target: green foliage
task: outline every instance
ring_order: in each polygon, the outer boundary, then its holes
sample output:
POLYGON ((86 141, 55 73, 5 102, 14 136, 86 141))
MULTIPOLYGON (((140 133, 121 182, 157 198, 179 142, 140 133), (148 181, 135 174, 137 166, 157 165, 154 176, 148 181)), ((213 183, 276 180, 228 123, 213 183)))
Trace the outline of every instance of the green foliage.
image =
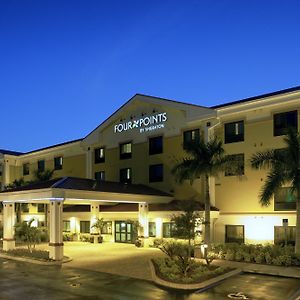
POLYGON ((7 253, 9 255, 15 256, 32 258, 42 260, 49 260, 49 253, 48 251, 40 250, 36 250, 30 251, 27 249, 22 248, 18 248, 16 249, 8 250, 7 253))
POLYGON ((95 223, 91 226, 91 228, 95 228, 98 232, 101 237, 101 234, 105 225, 105 222, 103 218, 97 218, 95 223))
POLYGON ((214 266, 209 266, 199 262, 192 261, 188 273, 185 275, 183 274, 181 269, 176 262, 168 257, 169 258, 156 258, 152 260, 154 264, 157 275, 161 278, 167 281, 186 284, 189 283, 197 283, 222 274, 229 271, 231 269, 214 266))
POLYGON ((64 232, 63 233, 63 241, 72 241, 76 240, 76 233, 64 232))
POLYGON ((261 245, 251 245, 241 244, 229 243, 227 244, 221 244, 213 245, 212 251, 216 256, 217 258, 231 261, 235 261, 255 263, 275 265, 281 265, 285 266, 296 265, 300 265, 300 261, 299 256, 295 255, 293 246, 268 245, 265 246, 261 245))

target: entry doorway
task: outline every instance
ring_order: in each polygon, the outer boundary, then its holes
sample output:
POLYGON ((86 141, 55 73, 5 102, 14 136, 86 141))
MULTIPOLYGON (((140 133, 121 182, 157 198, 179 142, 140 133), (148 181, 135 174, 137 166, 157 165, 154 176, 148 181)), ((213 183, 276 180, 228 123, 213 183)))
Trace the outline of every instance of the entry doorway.
POLYGON ((134 228, 134 224, 130 222, 126 221, 115 221, 115 242, 122 243, 134 243, 136 238, 135 230, 134 228))

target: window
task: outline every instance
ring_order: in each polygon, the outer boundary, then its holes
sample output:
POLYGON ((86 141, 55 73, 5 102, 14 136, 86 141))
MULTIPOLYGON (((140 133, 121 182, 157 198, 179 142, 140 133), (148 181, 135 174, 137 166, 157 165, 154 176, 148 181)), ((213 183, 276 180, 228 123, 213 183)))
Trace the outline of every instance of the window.
POLYGON ((169 222, 165 223, 163 223, 163 236, 164 238, 168 238, 173 237, 173 233, 175 228, 175 223, 169 222))
POLYGON ((4 165, 0 164, 0 176, 2 176, 3 170, 3 166, 4 165))
POLYGON ((290 245, 295 245, 296 235, 296 226, 274 226, 274 244, 278 244, 283 245, 287 244, 290 245))
POLYGON ((149 155, 159 154, 163 152, 163 138, 164 137, 161 136, 157 137, 149 138, 149 155))
POLYGON ((274 114, 273 120, 274 130, 274 136, 286 135, 288 128, 294 128, 296 131, 298 127, 297 113, 297 111, 289 111, 291 112, 286 112, 282 113, 274 114))
POLYGON ((40 160, 36 163, 38 164, 38 172, 44 172, 45 170, 45 160, 40 160))
POLYGON ((23 166, 23 175, 26 176, 24 175, 29 175, 29 163, 24 163, 23 166))
POLYGON ((94 154, 95 164, 105 162, 105 148, 97 148, 94 150, 94 154))
POLYGON ((148 225, 149 237, 155 237, 156 235, 156 223, 154 222, 149 222, 148 225))
POLYGON ((243 154, 239 154, 229 155, 229 156, 232 161, 232 163, 225 171, 225 176, 235 176, 244 175, 244 154, 242 153, 243 154))
POLYGON ((100 233, 105 234, 112 234, 112 223, 111 221, 108 221, 104 222, 104 227, 103 225, 102 232, 100 233))
POLYGON ((63 167, 63 157, 61 156, 57 157, 55 157, 54 160, 54 169, 57 170, 61 170, 63 167))
POLYGON ((225 225, 225 243, 244 243, 244 225, 225 225))
POLYGON ((90 233, 90 221, 80 221, 80 233, 90 233))
POLYGON ((47 204, 38 204, 37 207, 39 213, 41 213, 45 212, 45 205, 47 204))
POLYGON ((99 172, 95 172, 95 177, 96 181, 105 181, 105 172, 103 171, 97 171, 99 172))
POLYGON ((189 144, 198 142, 200 138, 200 133, 199 129, 193 129, 195 130, 184 131, 183 136, 183 147, 185 150, 188 144, 189 144))
POLYGON ((162 182, 163 180, 163 164, 158 164, 156 165, 150 165, 149 168, 149 182, 162 182))
POLYGON ((120 159, 128 159, 132 157, 132 143, 130 142, 128 143, 120 144, 120 159))
POLYGON ((239 122, 234 122, 225 124, 225 144, 227 143, 231 143, 244 141, 244 121, 237 121, 239 122))
POLYGON ((63 231, 66 232, 70 232, 70 221, 68 220, 63 220, 63 231))
POLYGON ((131 168, 123 168, 125 169, 120 169, 120 182, 123 183, 131 183, 132 181, 132 173, 131 168))
POLYGON ((288 187, 280 187, 274 194, 274 209, 275 211, 290 210, 296 210, 296 194, 292 192, 290 188, 288 187))

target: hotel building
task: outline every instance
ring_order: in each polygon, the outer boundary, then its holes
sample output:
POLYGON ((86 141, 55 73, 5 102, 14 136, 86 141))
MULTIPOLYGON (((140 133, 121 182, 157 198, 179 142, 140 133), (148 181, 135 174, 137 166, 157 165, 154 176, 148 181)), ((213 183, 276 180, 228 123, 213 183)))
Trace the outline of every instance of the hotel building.
MULTIPOLYGON (((145 243, 150 243, 152 238, 172 237, 172 215, 179 213, 177 202, 189 199, 203 200, 203 182, 200 178, 191 185, 189 181, 179 184, 171 173, 172 168, 185 154, 184 145, 202 136, 207 142, 211 137, 216 136, 223 141, 223 145, 227 154, 234 155, 243 162, 243 174, 238 176, 229 172, 220 173, 218 177, 210 178, 211 214, 211 234, 213 242, 280 243, 284 238, 284 231, 291 243, 295 240, 296 212, 296 203, 288 187, 283 187, 275 194, 270 206, 262 207, 259 203, 259 192, 266 177, 266 170, 252 170, 249 164, 250 156, 260 150, 283 148, 283 136, 287 127, 299 128, 300 87, 285 90, 211 107, 207 107, 138 94, 133 97, 84 138, 25 153, 0 150, 0 178, 2 189, 0 199, 3 203, 2 223, 4 230, 3 248, 7 250, 14 247, 14 228, 17 204, 23 204, 22 220, 34 219, 36 224, 50 226, 50 256, 55 259, 61 259, 63 252, 63 233, 77 239, 84 237, 93 231, 92 225, 96 218, 103 218, 106 223, 103 230, 104 241, 132 243, 135 239, 134 220, 141 224, 145 243), (33 180, 36 170, 54 170, 52 180, 7 190, 3 188, 22 177, 26 181, 33 180)), ((200 203, 199 210, 203 213, 204 205, 200 203)))

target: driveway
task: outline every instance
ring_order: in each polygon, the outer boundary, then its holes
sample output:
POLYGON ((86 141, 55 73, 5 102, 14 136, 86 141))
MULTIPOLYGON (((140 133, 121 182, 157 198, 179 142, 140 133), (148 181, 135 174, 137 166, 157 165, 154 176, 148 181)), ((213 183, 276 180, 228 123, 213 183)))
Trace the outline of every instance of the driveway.
POLYGON ((120 275, 147 280, 151 280, 151 276, 149 264, 149 259, 156 257, 162 257, 164 254, 159 249, 151 248, 138 248, 134 245, 130 244, 112 243, 93 244, 81 242, 65 242, 65 247, 64 251, 65 255, 70 257, 74 260, 63 265, 63 269, 70 267, 103 272, 120 275))

